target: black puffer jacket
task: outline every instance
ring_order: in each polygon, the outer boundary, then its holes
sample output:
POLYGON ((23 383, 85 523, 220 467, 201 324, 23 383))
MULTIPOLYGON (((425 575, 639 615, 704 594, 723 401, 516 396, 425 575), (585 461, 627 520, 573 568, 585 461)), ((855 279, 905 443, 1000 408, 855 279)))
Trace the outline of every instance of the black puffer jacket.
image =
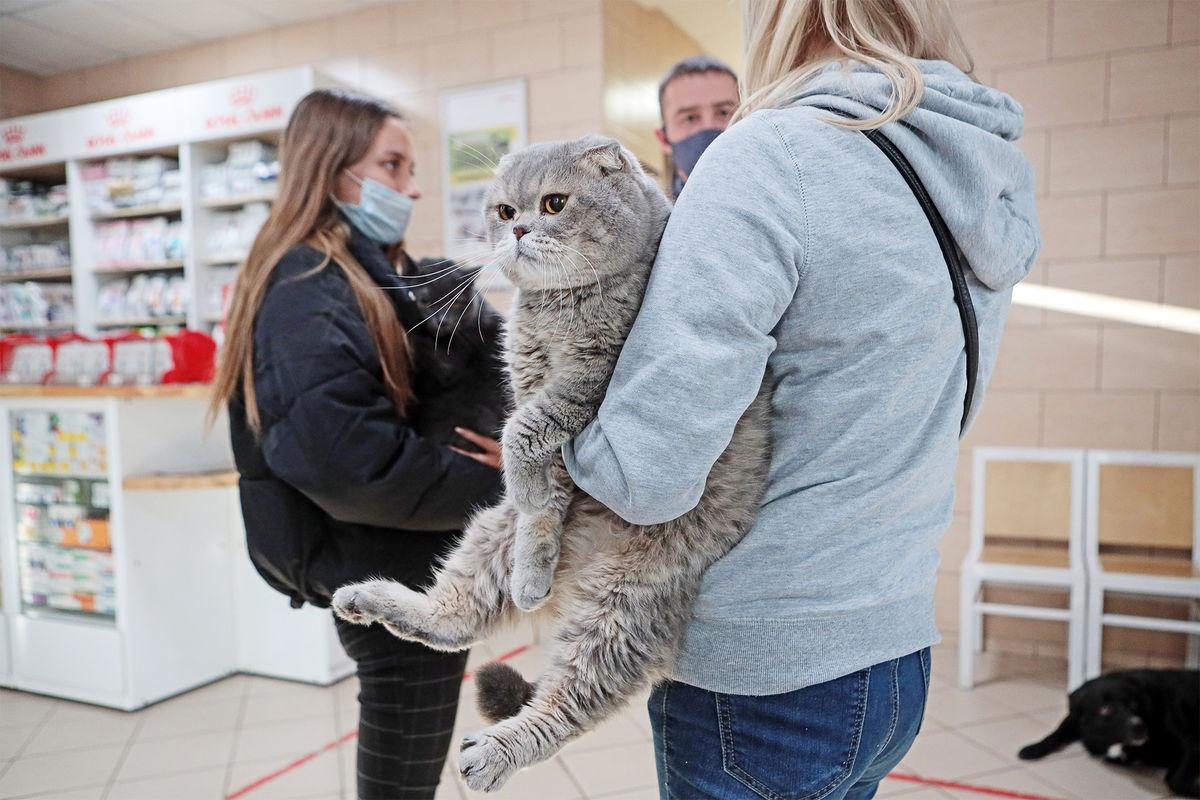
MULTIPOLYGON (((248 429, 240 397, 230 403, 231 436, 236 465, 240 473, 240 496, 250 555, 255 567, 271 586, 288 595, 296 607, 305 602, 327 608, 333 591, 345 583, 380 575, 416 586, 429 582, 436 559, 452 546, 471 511, 497 502, 502 492, 500 472, 418 436, 397 413, 386 391, 379 357, 349 282, 335 263, 313 273, 323 256, 309 247, 294 247, 275 268, 254 331, 254 381, 262 427, 261 440, 248 429)), ((396 274, 380 248, 354 230, 349 243, 351 252, 389 295, 406 330, 421 320, 420 312, 397 286, 396 274)))

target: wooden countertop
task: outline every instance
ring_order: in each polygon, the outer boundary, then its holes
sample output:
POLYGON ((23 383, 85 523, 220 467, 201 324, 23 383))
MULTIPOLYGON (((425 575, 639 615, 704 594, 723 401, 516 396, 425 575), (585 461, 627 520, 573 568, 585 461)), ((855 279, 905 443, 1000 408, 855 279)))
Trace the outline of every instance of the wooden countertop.
POLYGON ((161 490, 236 487, 239 476, 236 471, 193 474, 162 474, 126 477, 121 483, 124 490, 161 490))
POLYGON ((121 398, 207 398, 211 392, 211 384, 187 384, 104 386, 7 385, 0 385, 0 399, 29 397, 100 398, 114 397, 121 398))

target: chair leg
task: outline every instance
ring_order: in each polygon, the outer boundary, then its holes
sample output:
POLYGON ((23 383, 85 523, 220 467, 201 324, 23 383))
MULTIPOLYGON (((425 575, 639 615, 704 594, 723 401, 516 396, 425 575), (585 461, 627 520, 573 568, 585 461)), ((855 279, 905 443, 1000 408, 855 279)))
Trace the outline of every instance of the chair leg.
POLYGON ((973 687, 973 674, 975 646, 981 634, 976 630, 982 628, 981 622, 982 616, 975 608, 979 589, 979 582, 971 572, 965 570, 960 576, 960 619, 959 642, 959 672, 958 683, 960 688, 969 689, 973 687))
POLYGON ((1088 600, 1085 618, 1086 624, 1086 660, 1084 666, 1085 671, 1084 678, 1089 679, 1094 678, 1100 675, 1102 667, 1103 619, 1103 605, 1104 593, 1103 588, 1093 582, 1088 588, 1088 600))
POLYGON ((1087 612, 1088 600, 1084 587, 1080 582, 1071 586, 1069 603, 1070 613, 1068 624, 1068 691, 1072 691, 1085 681, 1085 675, 1089 669, 1090 650, 1088 650, 1090 637, 1088 636, 1090 616, 1087 612))
MULTIPOLYGON (((1200 635, 1192 634, 1187 636, 1186 665, 1189 669, 1195 669, 1200 668, 1200 635)), ((1192 599, 1189 604, 1189 618, 1193 621, 1200 620, 1200 599, 1192 599)))

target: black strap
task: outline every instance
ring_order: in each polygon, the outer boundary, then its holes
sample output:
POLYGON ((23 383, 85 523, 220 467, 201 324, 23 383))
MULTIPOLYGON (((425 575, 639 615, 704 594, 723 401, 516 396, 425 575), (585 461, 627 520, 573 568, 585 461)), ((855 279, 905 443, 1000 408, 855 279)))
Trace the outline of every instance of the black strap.
MULTIPOLYGON (((949 270, 954 296, 965 336, 967 381, 964 408, 960 424, 960 438, 965 431, 974 395, 978 371, 979 355, 978 326, 965 275, 965 259, 944 220, 912 166, 891 141, 877 129, 862 131, 892 162, 910 187, 930 222, 949 270)), ((846 117, 854 118, 848 114, 833 108, 819 107, 825 110, 846 117)))

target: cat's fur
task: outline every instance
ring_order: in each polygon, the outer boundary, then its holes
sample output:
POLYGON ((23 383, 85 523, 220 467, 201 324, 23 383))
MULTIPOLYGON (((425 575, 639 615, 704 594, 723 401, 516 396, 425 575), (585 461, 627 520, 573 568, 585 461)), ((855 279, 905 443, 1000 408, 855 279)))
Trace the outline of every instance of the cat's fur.
MULTIPOLYGON (((515 715, 464 739, 458 765, 470 787, 497 790, 516 770, 551 756, 567 741, 613 713, 647 683, 668 676, 705 569, 735 545, 753 522, 765 486, 769 457, 769 379, 739 423, 730 444, 714 466, 697 508, 674 521, 642 527, 628 523, 574 487, 563 466, 559 448, 594 418, 621 348, 634 321, 670 208, 664 195, 615 139, 586 137, 575 141, 537 145, 503 159, 486 205, 495 262, 519 289, 506 343, 517 410, 506 425, 503 441, 508 493, 503 503, 477 514, 426 594, 381 579, 342 587, 333 596, 334 609, 345 619, 362 623, 380 621, 396 635, 445 650, 459 650, 483 640, 516 606, 537 605, 555 578, 543 612, 554 620, 556 645, 536 686, 507 680, 516 703, 489 703, 515 715), (547 214, 543 204, 551 193, 569 196, 561 214, 547 214), (515 210, 515 219, 501 220, 497 210, 502 204, 515 210), (518 241, 515 226, 527 229, 518 241)), ((492 676, 489 687, 507 683, 492 676)))
POLYGON ((511 395, 504 367, 502 318, 475 289, 474 282, 480 270, 445 259, 424 259, 408 263, 399 283, 408 300, 419 309, 421 324, 407 333, 413 355, 413 389, 417 401, 409 410, 409 425, 424 438, 476 453, 480 449, 454 432, 458 426, 495 438, 500 437, 505 419, 511 411, 511 395))

